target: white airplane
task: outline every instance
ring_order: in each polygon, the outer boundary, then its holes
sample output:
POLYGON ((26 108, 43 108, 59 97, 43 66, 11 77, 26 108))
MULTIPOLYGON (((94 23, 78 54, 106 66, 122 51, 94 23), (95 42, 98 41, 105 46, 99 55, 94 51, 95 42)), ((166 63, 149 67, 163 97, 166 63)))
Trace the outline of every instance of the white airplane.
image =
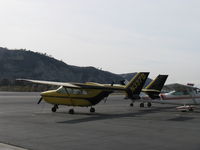
POLYGON ((171 91, 167 93, 162 93, 158 95, 160 96, 154 99, 148 94, 148 92, 146 96, 141 96, 141 102, 140 107, 144 107, 144 103, 146 102, 149 104, 146 106, 151 107, 151 103, 171 104, 180 105, 182 105, 175 108, 179 109, 177 110, 186 111, 192 111, 196 108, 195 105, 200 105, 200 89, 192 86, 184 85, 176 83, 172 84, 166 85, 164 87, 165 90, 171 91), (148 95, 150 96, 147 96, 148 95))

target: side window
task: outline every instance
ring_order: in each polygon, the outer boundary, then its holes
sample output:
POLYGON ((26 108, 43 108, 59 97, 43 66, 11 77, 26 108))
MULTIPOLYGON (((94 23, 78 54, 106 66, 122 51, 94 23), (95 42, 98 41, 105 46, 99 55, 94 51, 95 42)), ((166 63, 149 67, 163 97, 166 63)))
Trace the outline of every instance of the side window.
POLYGON ((80 89, 73 89, 73 92, 72 93, 76 95, 86 95, 87 93, 87 91, 80 89))
POLYGON ((184 95, 183 94, 182 92, 176 92, 176 91, 172 94, 178 96, 180 95, 184 95))
POLYGON ((82 94, 82 91, 79 89, 73 89, 73 94, 78 95, 82 94))
POLYGON ((73 94, 73 89, 71 88, 65 88, 68 94, 73 94))
POLYGON ((178 92, 174 92, 173 95, 181 96, 182 95, 189 95, 188 91, 180 91, 178 92))
POLYGON ((83 90, 82 89, 82 94, 85 95, 89 94, 86 92, 88 91, 83 90))
POLYGON ((68 88, 64 87, 60 87, 57 91, 58 93, 67 94, 81 95, 87 95, 88 94, 87 91, 80 89, 68 88))

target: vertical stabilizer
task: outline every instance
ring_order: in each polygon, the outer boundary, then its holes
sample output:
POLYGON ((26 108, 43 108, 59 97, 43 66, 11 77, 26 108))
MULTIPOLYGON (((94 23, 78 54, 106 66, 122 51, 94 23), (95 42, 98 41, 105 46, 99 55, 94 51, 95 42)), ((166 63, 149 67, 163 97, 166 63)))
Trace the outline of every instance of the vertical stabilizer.
POLYGON ((150 98, 154 99, 159 98, 159 95, 168 77, 168 75, 158 75, 146 88, 142 90, 144 92, 149 95, 150 98))
POLYGON ((136 74, 132 79, 126 86, 127 98, 134 99, 140 99, 140 96, 139 96, 142 89, 149 74, 149 72, 140 72, 136 74))

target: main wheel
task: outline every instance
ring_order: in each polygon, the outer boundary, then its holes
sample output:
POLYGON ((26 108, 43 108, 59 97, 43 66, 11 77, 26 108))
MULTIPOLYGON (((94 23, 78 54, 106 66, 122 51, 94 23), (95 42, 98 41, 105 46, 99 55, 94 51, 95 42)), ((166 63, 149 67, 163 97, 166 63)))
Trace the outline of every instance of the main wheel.
POLYGON ((140 103, 140 107, 144 107, 144 103, 140 103))
POLYGON ((74 114, 74 109, 70 109, 69 112, 69 114, 74 114))
POLYGON ((56 106, 52 107, 51 111, 54 112, 56 112, 57 108, 55 107, 56 106))
POLYGON ((90 110, 91 113, 94 113, 95 112, 95 108, 91 107, 90 110))
POLYGON ((195 110, 193 108, 189 108, 189 112, 190 110, 191 112, 195 110))
POLYGON ((133 107, 135 105, 132 103, 130 103, 130 106, 133 107))
POLYGON ((152 105, 151 102, 148 102, 147 105, 149 107, 153 106, 152 105))

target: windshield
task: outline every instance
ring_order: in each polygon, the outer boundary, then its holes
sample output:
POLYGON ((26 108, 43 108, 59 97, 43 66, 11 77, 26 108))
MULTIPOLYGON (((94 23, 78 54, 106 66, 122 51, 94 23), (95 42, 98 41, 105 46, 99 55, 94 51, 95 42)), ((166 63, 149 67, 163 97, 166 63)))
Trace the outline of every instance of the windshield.
POLYGON ((191 94, 187 91, 174 91, 170 93, 172 94, 170 95, 175 95, 179 96, 184 95, 189 95, 191 94))
POLYGON ((68 94, 68 93, 64 87, 62 86, 58 88, 57 91, 58 93, 67 94, 68 94))

